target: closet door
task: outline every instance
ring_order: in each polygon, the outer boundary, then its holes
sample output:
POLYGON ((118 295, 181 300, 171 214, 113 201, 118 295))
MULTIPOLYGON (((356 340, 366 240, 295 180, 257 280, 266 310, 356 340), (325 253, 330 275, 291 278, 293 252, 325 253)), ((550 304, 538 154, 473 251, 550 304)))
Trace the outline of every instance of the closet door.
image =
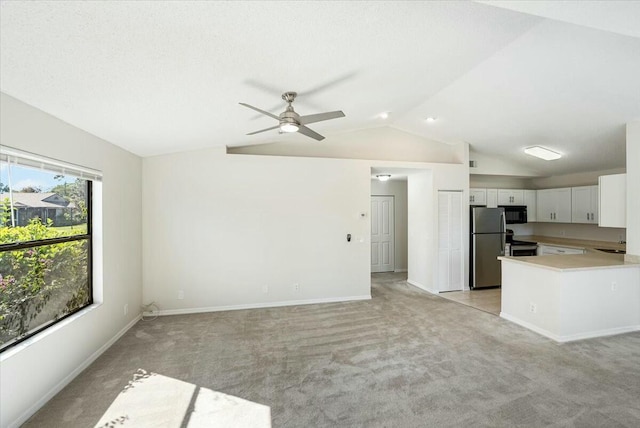
POLYGON ((394 271, 394 196, 371 196, 371 272, 390 272, 394 271))
POLYGON ((462 192, 456 191, 440 191, 438 197, 438 211, 439 215, 438 222, 438 288, 439 292, 463 290, 464 257, 463 255, 462 212, 463 208, 462 199, 462 192))

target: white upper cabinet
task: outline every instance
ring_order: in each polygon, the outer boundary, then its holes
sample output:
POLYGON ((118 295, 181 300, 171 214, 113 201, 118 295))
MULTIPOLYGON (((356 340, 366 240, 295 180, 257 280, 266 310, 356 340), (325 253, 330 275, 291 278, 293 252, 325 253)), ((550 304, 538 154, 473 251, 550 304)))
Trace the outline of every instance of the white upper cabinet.
POLYGON ((524 204, 527 208, 527 222, 537 222, 537 190, 523 190, 524 198, 524 204))
POLYGON ((487 204, 486 204, 488 208, 496 208, 498 205, 498 198, 497 193, 498 195, 498 190, 496 189, 487 189, 487 204))
POLYGON ((598 224, 598 185, 592 186, 572 187, 572 223, 598 224))
POLYGON ((524 205, 524 190, 508 189, 498 189, 498 205, 524 205))
POLYGON ((599 176, 599 226, 604 227, 613 227, 626 228, 626 174, 614 174, 616 175, 599 176))
POLYGON ((470 190, 469 188, 469 203, 472 205, 486 205, 486 189, 475 188, 471 188, 470 190))
POLYGON ((571 188, 561 188, 557 189, 546 189, 537 191, 537 222, 571 223, 571 188))

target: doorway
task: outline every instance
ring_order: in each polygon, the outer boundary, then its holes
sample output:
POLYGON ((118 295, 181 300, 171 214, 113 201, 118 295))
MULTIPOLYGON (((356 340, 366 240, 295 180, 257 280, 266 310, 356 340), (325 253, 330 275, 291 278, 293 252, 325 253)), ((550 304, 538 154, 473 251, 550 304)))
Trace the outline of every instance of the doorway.
POLYGON ((392 272, 395 268, 395 261, 394 210, 395 208, 393 196, 371 196, 371 272, 392 272))

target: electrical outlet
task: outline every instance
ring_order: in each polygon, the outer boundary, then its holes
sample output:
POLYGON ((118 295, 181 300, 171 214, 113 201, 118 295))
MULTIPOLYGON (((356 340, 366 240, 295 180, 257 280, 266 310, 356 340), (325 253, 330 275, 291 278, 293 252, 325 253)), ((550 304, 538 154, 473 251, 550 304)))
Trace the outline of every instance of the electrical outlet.
POLYGON ((266 294, 270 291, 269 290, 268 284, 264 284, 262 290, 264 291, 262 292, 266 294))
POLYGON ((294 283, 293 286, 293 290, 294 292, 298 292, 300 291, 300 287, 299 283, 294 283))
POLYGON ((128 313, 128 304, 125 304, 124 307, 124 315, 126 316, 128 313))
POLYGON ((184 298, 184 290, 178 290, 178 300, 183 300, 184 298))
POLYGON ((617 286, 618 288, 617 281, 616 283, 615 281, 611 283, 611 291, 617 291, 617 286))
POLYGON ((530 303, 530 312, 533 313, 537 313, 537 307, 535 303, 531 302, 530 303))

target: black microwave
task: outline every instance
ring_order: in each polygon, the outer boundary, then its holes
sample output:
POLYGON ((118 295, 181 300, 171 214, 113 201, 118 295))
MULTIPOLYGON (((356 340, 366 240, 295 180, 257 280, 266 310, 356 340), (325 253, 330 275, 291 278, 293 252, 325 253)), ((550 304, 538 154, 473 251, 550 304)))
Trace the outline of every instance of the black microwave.
POLYGON ((520 224, 527 223, 527 206, 503 205, 498 206, 504 209, 506 224, 520 224))

